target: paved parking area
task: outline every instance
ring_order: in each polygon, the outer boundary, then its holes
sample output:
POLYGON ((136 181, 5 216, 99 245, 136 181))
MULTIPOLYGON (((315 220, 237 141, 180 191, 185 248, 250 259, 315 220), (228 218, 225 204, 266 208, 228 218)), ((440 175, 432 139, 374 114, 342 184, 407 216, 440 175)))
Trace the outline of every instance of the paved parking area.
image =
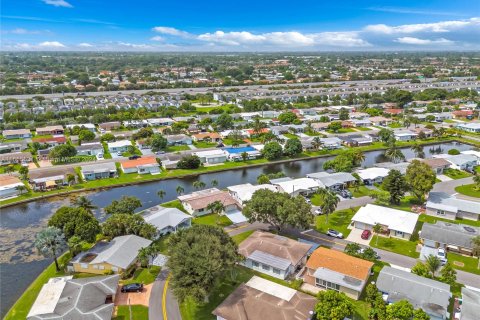
POLYGON ((135 292, 121 293, 121 285, 117 288, 117 292, 116 294, 114 303, 116 306, 121 305, 140 305, 149 306, 149 302, 151 291, 153 284, 148 284, 150 285, 145 285, 142 292, 135 292))
POLYGON ((364 230, 355 228, 352 227, 351 231, 347 238, 344 240, 348 241, 358 243, 358 244, 368 246, 372 236, 370 236, 368 240, 365 240, 361 238, 361 235, 363 231, 364 230))

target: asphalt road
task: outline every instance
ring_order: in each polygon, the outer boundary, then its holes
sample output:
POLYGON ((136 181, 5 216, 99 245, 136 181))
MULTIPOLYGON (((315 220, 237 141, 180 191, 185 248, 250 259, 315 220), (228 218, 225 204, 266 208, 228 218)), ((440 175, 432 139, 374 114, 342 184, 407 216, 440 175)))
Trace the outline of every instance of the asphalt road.
POLYGON ((162 269, 154 283, 152 289, 149 302, 149 320, 182 320, 180 312, 178 303, 168 286, 168 280, 169 270, 166 268, 162 268, 162 269))
POLYGON ((460 194, 455 191, 455 188, 459 186, 469 184, 473 184, 473 177, 468 177, 466 178, 453 180, 441 182, 435 184, 432 191, 439 192, 446 192, 444 193, 455 195, 455 197, 468 200, 477 201, 478 201, 478 198, 475 198, 467 196, 460 194))

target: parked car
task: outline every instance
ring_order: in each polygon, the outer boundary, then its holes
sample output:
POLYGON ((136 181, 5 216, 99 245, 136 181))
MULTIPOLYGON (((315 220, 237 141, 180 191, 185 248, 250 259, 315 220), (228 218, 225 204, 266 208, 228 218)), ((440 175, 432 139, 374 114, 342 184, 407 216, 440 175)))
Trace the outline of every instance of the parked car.
POLYGON ((134 160, 142 157, 138 155, 133 155, 129 157, 129 160, 134 160))
POLYGON ((122 286, 121 291, 122 292, 141 292, 143 289, 143 284, 139 283, 132 283, 130 284, 129 284, 122 286))
POLYGON ((122 156, 122 152, 117 152, 117 156, 122 156))
POLYGON ((317 215, 322 215, 323 213, 321 208, 316 208, 318 209, 315 209, 314 213, 317 215))
POLYGON ((364 230, 361 235, 361 238, 364 240, 368 240, 371 234, 371 231, 369 230, 364 230))
POLYGON ((329 229, 326 234, 329 236, 334 237, 339 239, 343 239, 343 237, 344 237, 342 233, 333 229, 329 229))
POLYGON ((440 248, 439 248, 437 252, 437 256, 440 260, 442 263, 442 265, 445 265, 447 261, 447 255, 444 249, 440 248))
POLYGON ((347 198, 348 199, 352 198, 352 195, 350 191, 346 190, 341 190, 340 194, 343 198, 347 198))

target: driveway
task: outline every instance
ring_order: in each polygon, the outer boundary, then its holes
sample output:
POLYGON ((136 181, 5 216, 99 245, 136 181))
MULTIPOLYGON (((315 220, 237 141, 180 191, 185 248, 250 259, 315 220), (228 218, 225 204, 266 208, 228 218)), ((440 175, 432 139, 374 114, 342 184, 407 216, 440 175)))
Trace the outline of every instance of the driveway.
POLYGON ((114 304, 117 306, 120 305, 143 305, 148 307, 149 305, 150 298, 153 284, 148 284, 150 285, 145 285, 142 292, 133 292, 123 293, 120 291, 121 286, 118 286, 114 304))
POLYGON ((453 179, 445 175, 441 174, 442 175, 437 175, 437 178, 443 182, 449 181, 453 180, 453 179))
POLYGON ((364 230, 352 227, 351 230, 350 234, 348 236, 345 240, 350 242, 354 242, 365 246, 368 246, 371 239, 371 235, 369 238, 370 239, 365 240, 361 238, 361 235, 364 230))

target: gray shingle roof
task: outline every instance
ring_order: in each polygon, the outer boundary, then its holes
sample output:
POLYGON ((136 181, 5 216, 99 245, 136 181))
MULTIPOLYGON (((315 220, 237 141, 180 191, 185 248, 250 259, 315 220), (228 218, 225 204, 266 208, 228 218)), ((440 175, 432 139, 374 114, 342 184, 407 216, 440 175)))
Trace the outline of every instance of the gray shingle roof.
POLYGON ((166 208, 158 205, 151 208, 145 210, 142 214, 146 222, 151 224, 155 226, 159 230, 163 229, 170 226, 175 227, 187 219, 191 219, 191 216, 188 215, 176 208, 166 208))
POLYGON ((448 223, 440 221, 434 224, 425 223, 422 227, 420 237, 424 239, 431 240, 449 245, 458 246, 464 248, 472 248, 471 239, 476 236, 480 234, 480 228, 459 224, 448 223))
POLYGON ((313 277, 320 279, 332 282, 341 286, 352 289, 356 291, 362 291, 365 281, 337 272, 321 267, 316 270, 313 277))
POLYGON ((309 178, 311 178, 320 181, 324 186, 329 187, 339 184, 342 184, 350 182, 356 181, 355 176, 354 178, 352 174, 344 172, 339 172, 330 174, 326 172, 316 172, 318 173, 313 173, 305 175, 309 178))
POLYGON ((248 259, 250 259, 263 264, 282 270, 287 270, 291 263, 289 260, 278 257, 258 250, 255 250, 253 253, 248 256, 248 259))

